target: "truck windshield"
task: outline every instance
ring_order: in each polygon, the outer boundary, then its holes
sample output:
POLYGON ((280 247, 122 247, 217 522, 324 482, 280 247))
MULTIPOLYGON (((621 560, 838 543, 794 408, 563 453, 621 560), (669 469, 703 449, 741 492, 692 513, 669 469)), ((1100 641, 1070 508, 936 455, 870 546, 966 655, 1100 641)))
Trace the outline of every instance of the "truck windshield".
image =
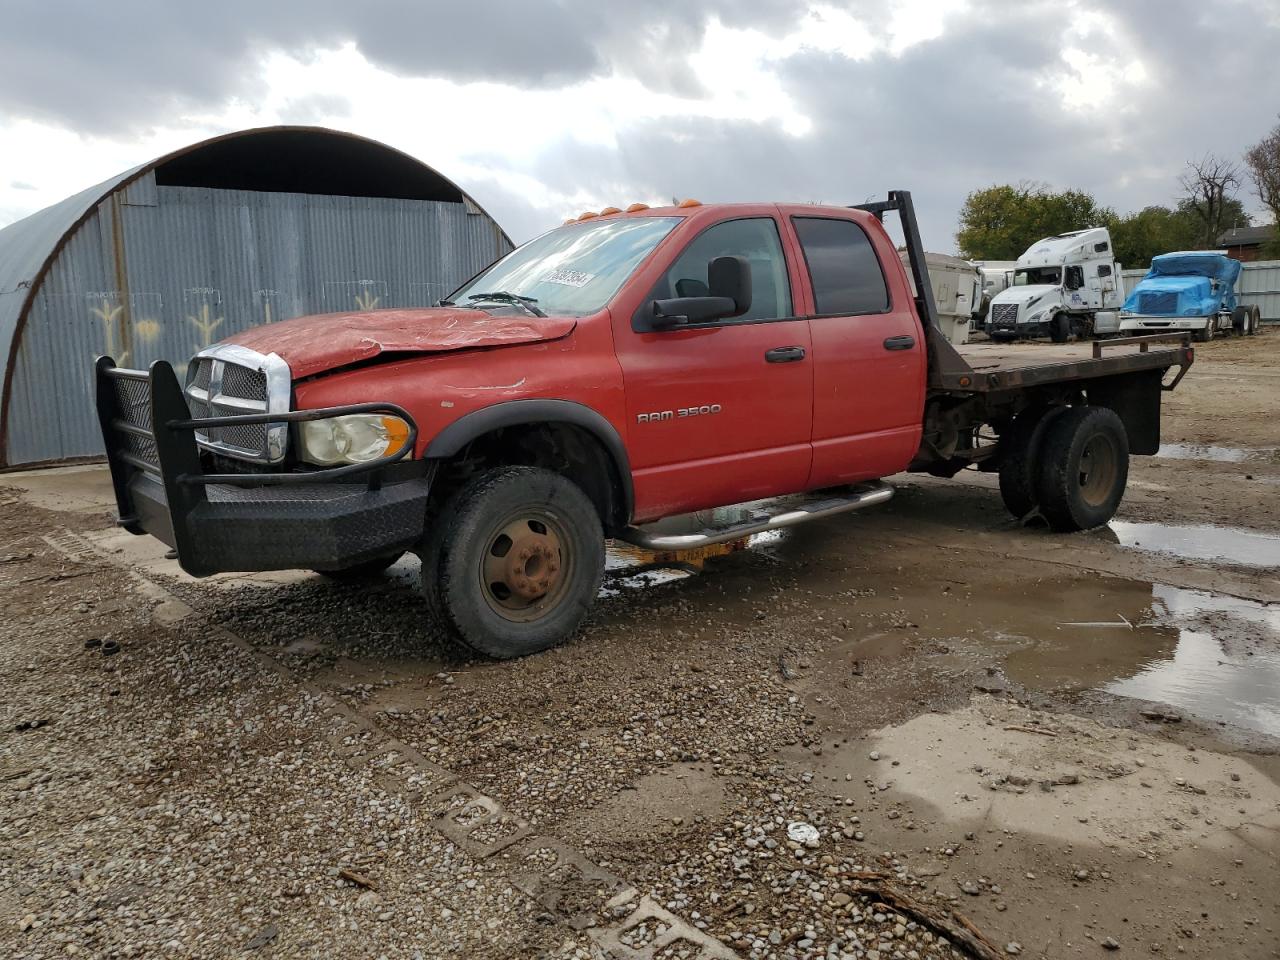
POLYGON ((1041 268, 1022 269, 1015 271, 1013 282, 1015 286, 1048 284, 1055 285, 1059 284, 1061 279, 1061 267, 1043 267, 1041 268))
POLYGON ((444 302, 464 306, 481 306, 490 299, 489 292, 500 291, 503 299, 495 302, 527 301, 545 315, 585 315, 603 308, 639 264, 678 223, 679 217, 639 217, 568 225, 549 232, 526 243, 459 288, 444 302))

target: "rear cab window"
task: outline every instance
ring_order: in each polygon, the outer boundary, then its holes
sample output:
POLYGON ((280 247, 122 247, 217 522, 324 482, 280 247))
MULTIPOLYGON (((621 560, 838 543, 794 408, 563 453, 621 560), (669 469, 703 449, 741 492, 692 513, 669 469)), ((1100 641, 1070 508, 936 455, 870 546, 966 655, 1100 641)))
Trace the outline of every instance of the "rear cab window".
POLYGON ((890 298, 884 272, 869 238, 861 226, 851 220, 831 218, 794 216, 792 221, 804 258, 814 295, 814 307, 817 315, 842 316, 885 313, 890 309, 890 298))

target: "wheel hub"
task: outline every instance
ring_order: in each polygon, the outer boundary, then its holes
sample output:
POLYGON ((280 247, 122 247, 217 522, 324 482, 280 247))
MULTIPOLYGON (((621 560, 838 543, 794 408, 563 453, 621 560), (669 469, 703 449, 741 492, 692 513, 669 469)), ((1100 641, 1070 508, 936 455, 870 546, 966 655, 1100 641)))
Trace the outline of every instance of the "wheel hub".
POLYGON ((504 559, 503 582, 513 594, 527 600, 533 600, 552 591, 560 577, 558 541, 551 535, 530 532, 514 541, 511 549, 504 559))

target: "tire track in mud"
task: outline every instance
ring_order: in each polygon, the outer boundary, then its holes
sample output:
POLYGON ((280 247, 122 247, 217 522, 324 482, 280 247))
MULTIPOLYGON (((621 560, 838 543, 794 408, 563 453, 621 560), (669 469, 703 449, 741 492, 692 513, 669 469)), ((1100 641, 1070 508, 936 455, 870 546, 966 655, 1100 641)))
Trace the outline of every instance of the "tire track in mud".
POLYGON ((737 960, 739 955, 719 941, 671 913, 622 878, 591 861, 563 841, 535 832, 527 823, 441 765, 381 729, 374 722, 317 685, 301 678, 281 663, 223 626, 207 623, 196 609, 156 582, 100 550, 88 539, 67 529, 41 539, 73 560, 114 566, 127 571, 142 596, 158 601, 152 616, 159 626, 171 628, 191 619, 211 638, 229 644, 324 705, 325 739, 351 769, 368 771, 385 791, 400 796, 426 814, 430 827, 478 861, 499 861, 511 884, 576 932, 584 932, 610 960, 737 960))

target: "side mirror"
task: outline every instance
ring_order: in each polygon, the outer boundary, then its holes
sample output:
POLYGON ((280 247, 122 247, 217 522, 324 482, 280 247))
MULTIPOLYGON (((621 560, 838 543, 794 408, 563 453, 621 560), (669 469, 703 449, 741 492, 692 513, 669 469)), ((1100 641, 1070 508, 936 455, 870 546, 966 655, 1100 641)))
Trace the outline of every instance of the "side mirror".
POLYGON ((745 258, 736 256, 722 256, 712 260, 708 267, 709 296, 681 297, 651 301, 652 329, 670 329, 674 327, 739 316, 749 311, 752 300, 751 267, 745 258))

